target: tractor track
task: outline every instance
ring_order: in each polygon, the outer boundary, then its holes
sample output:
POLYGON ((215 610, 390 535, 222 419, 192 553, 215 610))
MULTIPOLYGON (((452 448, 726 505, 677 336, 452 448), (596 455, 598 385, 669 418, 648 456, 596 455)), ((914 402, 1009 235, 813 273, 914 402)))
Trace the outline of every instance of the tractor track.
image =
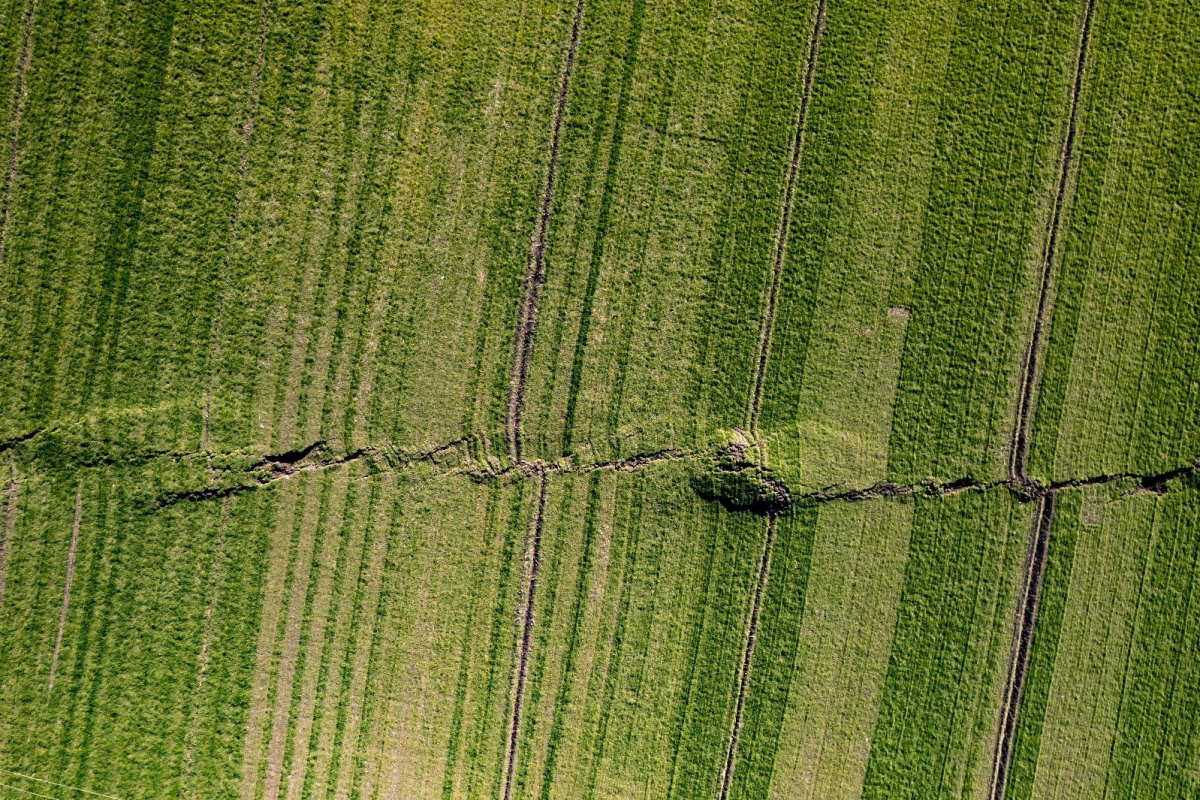
POLYGON ((552 202, 561 145, 562 124, 565 116, 568 92, 581 41, 584 12, 584 0, 577 0, 570 39, 560 78, 552 124, 546 176, 531 239, 531 249, 527 265, 522 302, 519 309, 514 341, 514 353, 510 379, 506 420, 508 452, 511 460, 518 464, 522 463, 521 419, 532 355, 540 289, 545 280, 545 252, 547 245, 552 202))
POLYGON ((748 417, 748 428, 751 434, 757 434, 771 341, 777 309, 778 297, 791 222, 792 207, 797 177, 801 167, 808 112, 826 20, 827 0, 819 0, 810 45, 788 168, 779 227, 773 249, 771 282, 768 289, 758 347, 758 355, 748 417))

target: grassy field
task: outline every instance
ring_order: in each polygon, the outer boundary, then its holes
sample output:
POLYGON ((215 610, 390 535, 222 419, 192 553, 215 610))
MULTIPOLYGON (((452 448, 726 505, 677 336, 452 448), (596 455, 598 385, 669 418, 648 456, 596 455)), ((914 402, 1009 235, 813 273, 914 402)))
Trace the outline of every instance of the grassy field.
POLYGON ((1196 2, 892 0, 721 0, 378 1, 0 0, 0 785, 0 798, 317 800, 698 798, 1183 798, 1200 796, 1200 629, 1193 618, 1200 522, 1200 271, 1192 241, 1198 211, 1196 2))

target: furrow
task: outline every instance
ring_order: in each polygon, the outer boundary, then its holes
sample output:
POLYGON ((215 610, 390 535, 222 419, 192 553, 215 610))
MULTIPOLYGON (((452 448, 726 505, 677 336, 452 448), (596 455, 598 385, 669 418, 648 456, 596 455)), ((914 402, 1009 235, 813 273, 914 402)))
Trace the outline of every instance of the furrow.
POLYGON ((218 597, 220 581, 220 570, 227 528, 231 500, 227 497, 222 506, 218 537, 212 566, 211 579, 212 587, 204 615, 205 625, 199 657, 199 666, 197 684, 194 692, 193 709, 186 739, 184 758, 184 770, 180 796, 181 800, 185 800, 189 796, 188 787, 192 774, 195 734, 200 712, 202 692, 207 672, 209 660, 209 646, 211 637, 213 612, 218 597))
POLYGON ((61 608, 55 646, 52 657, 48 688, 48 693, 52 692, 55 681, 57 665, 62 643, 65 624, 69 605, 70 593, 73 577, 81 520, 83 483, 81 479, 77 493, 75 503, 75 514, 63 593, 63 600, 61 608))
POLYGON ((519 310, 515 336, 513 364, 510 377, 507 417, 508 452, 513 462, 522 463, 521 440, 521 416, 532 353, 540 287, 545 279, 545 258, 553 193, 561 143, 561 131, 566 109, 568 91, 581 40, 584 11, 584 0, 577 0, 572 27, 571 38, 561 73, 552 125, 546 177, 531 240, 531 249, 526 272, 523 297, 519 310))
POLYGON ((719 796, 720 800, 727 800, 731 788, 737 751, 744 720, 744 715, 757 636, 757 631, 762 601, 769 575, 772 550, 778 526, 778 517, 772 514, 768 523, 764 548, 760 563, 759 572, 746 639, 744 654, 740 669, 738 681, 739 686, 733 725, 722 770, 719 796))
POLYGON ((792 206, 797 176, 801 166, 808 109, 815 79, 821 41, 825 28, 827 0, 819 0, 809 51, 785 186, 779 227, 773 249, 771 282, 768 291, 763 317, 754 382, 749 411, 748 428, 753 435, 757 433, 768 360, 778 301, 778 296, 791 221, 792 206))
POLYGON ((503 800, 511 800, 524 694, 528 671, 528 658, 531 647, 534 619, 534 608, 540 558, 540 547, 544 521, 547 479, 544 474, 541 478, 535 515, 532 521, 532 531, 530 545, 530 564, 527 583, 524 594, 524 607, 522 617, 522 627, 512 714, 507 751, 503 800))
POLYGON ((1041 497, 1031 533, 1030 545, 1027 557, 1023 596, 1014 629, 1010 668, 1003 699, 1001 724, 994 755, 990 800, 1002 800, 1004 796, 1027 667, 1030 653, 1056 501, 1056 493, 1052 491, 1041 497))
POLYGON ((1039 295, 1030 343, 1022 366, 1021 389, 1010 452, 1009 480, 1027 482, 1026 468, 1029 431, 1041 350, 1046 328, 1053 263, 1066 197, 1078 128, 1083 77, 1094 10, 1095 0, 1085 0, 1078 50, 1075 64, 1067 129, 1059 159, 1056 195, 1048 223, 1042 257, 1039 295))
POLYGON ((17 175, 19 156, 19 131, 27 93, 26 75, 32 57, 33 27, 38 0, 29 0, 24 16, 23 42, 21 54, 17 69, 17 79, 14 85, 12 102, 13 112, 10 139, 10 149, 0 216, 0 272, 3 268, 8 234, 11 223, 13 197, 17 175))

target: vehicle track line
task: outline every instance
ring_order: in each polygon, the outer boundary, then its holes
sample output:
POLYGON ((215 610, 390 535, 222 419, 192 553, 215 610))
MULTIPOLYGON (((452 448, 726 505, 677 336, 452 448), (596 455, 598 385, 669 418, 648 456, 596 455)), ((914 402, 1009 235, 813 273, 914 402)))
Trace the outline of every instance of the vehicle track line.
POLYGON ((1039 295, 1031 340, 1022 366, 1021 391, 1010 451, 1009 474, 1011 480, 1027 482, 1026 468, 1029 430, 1039 365, 1039 358, 1046 327, 1053 262, 1058 239, 1078 128, 1083 77, 1095 4, 1095 0, 1085 0, 1072 86, 1071 103, 1067 129, 1059 159, 1059 173, 1055 200, 1048 223, 1042 258, 1039 295))
POLYGON ((507 435, 509 457, 516 463, 522 463, 521 418, 532 354, 540 288, 545 280, 545 255, 554 186, 561 144, 561 131, 566 109, 568 89, 580 45, 584 12, 584 0, 577 0, 572 27, 571 38, 561 73, 551 131, 550 147, 545 181, 531 240, 531 250, 527 265, 523 297, 519 310, 515 335, 513 363, 510 378, 507 414, 507 435))
POLYGON ((55 646, 53 653, 49 678, 48 693, 52 693, 56 676, 56 669, 64 633, 64 628, 68 610, 71 586, 72 584, 81 522, 83 481, 80 479, 75 502, 75 515, 64 586, 63 598, 55 646))
POLYGON ((265 63, 265 51, 268 37, 270 0, 263 0, 259 42, 253 71, 251 76, 247 115, 242 127, 242 139, 238 187, 230 220, 226 249, 220 269, 218 288, 219 293, 218 306, 214 321, 208 359, 209 377, 204 399, 200 450, 207 452, 209 448, 209 428, 211 408, 211 397, 214 380, 212 371, 219 353, 222 318, 227 296, 228 275, 236 242, 246 188, 250 143, 260 92, 261 76, 265 63))
POLYGON ((2 611, 6 585, 6 567, 9 549, 9 544, 15 527, 17 503, 19 495, 20 486, 19 479, 14 475, 6 492, 5 511, 2 526, 0 530, 0 609, 2 611))
POLYGON ((785 186, 780 223, 773 250, 772 275, 765 306, 759 344, 753 391, 750 401, 748 428, 752 435, 757 435, 767 364, 777 308, 778 296, 790 227, 795 186, 802 159, 807 117, 818 62, 820 46, 825 27, 828 0, 819 0, 816 11, 813 33, 810 42, 806 68, 785 186))
POLYGON ((17 79, 14 85, 11 102, 13 110, 8 165, 4 186, 2 205, 0 209, 0 271, 3 270, 8 232, 11 224, 12 204, 19 159, 19 131, 27 93, 26 75, 32 56, 33 28, 37 5, 37 0, 30 0, 24 14, 23 42, 21 54, 17 69, 17 79))
POLYGON ((186 800, 189 794, 188 787, 192 774, 195 734, 200 712, 201 695, 206 676, 209 660, 209 647, 211 636, 213 611, 218 597, 220 578, 220 569, 228 523, 231 498, 227 496, 222 505, 218 537, 216 545, 211 574, 211 582, 212 586, 204 616, 205 622, 202 644, 199 656, 199 668, 193 703, 193 709, 186 739, 183 776, 180 796, 181 800, 186 800))
POLYGON ((536 510, 532 525, 530 548, 530 565, 524 600, 520 646, 516 676, 516 683, 507 751, 503 800, 511 800, 523 701, 528 671, 528 658, 531 647, 534 617, 534 606, 540 560, 540 546, 544 523, 547 479, 543 474, 540 480, 536 510))
POLYGON ((753 601, 747 634, 744 655, 740 667, 738 681, 739 689, 735 710, 734 723, 731 733, 722 770, 719 800, 727 800, 731 787, 738 745, 744 721, 744 711, 748 692, 762 601, 769 575, 772 550, 778 526, 778 515, 772 514, 769 519, 763 553, 760 562, 758 580, 753 601))
POLYGON ((1026 672, 1030 654, 1056 501, 1056 491, 1051 491, 1040 498, 1032 530, 1030 545, 1026 560, 1024 590, 1014 630, 1010 667, 1002 705, 1001 725, 994 754, 990 800, 1001 800, 1004 796, 1026 672))

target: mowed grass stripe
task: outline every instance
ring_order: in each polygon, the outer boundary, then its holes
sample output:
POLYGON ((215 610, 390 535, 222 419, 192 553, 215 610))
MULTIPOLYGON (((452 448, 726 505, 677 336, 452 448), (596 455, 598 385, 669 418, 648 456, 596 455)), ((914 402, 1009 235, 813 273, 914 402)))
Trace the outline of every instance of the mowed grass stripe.
POLYGON ((1200 446, 1196 438, 1200 357, 1194 333, 1200 321, 1193 299, 1200 285, 1194 263, 1200 181, 1191 166, 1200 140, 1200 116, 1184 87, 1194 83, 1199 44, 1187 4, 1099 3, 1081 104, 1082 120, 1074 198, 1064 223, 1058 284, 1030 451, 1031 471, 1042 479, 1067 480, 1086 476, 1143 472, 1157 474, 1194 462, 1200 446))
POLYGON ((1196 569, 1199 546, 1194 533, 1200 511, 1200 490, 1194 477, 1169 483, 1165 495, 1150 493, 1129 494, 1120 486, 1072 490, 1072 518, 1063 520, 1061 527, 1075 532, 1073 553, 1065 553, 1066 579, 1057 585, 1058 627, 1049 631, 1029 676, 1044 690, 1024 733, 1023 764, 1015 763, 1009 797, 1188 796, 1198 785, 1194 767, 1199 746, 1192 721, 1200 702, 1200 668, 1195 664, 1200 638, 1187 622, 1197 603, 1196 569))
POLYGON ((16 525, 18 502, 20 494, 20 480, 14 467, 12 476, 4 495, 4 513, 2 525, 0 529, 0 614, 2 614, 6 582, 6 568, 10 550, 10 542, 16 525))
POLYGON ((888 479, 899 484, 957 478, 996 479, 1006 476, 1022 353, 1020 334, 1038 289, 1037 261, 1047 205, 1052 203, 1061 150, 1058 134, 1069 103, 1072 57, 1078 42, 1079 6, 1068 4, 1037 7, 1010 1, 997 6, 959 7, 954 18, 937 116, 919 244, 913 263, 893 279, 889 305, 910 310, 889 440, 888 479))
POLYGON ((909 550, 891 654, 865 772, 862 796, 923 797, 948 793, 986 797, 990 787, 993 745, 1000 725, 995 709, 1000 706, 1012 637, 1012 608, 1016 606, 1030 513, 1006 491, 998 490, 933 499, 916 499, 909 550))
POLYGON ((688 3, 646 4, 625 0, 591 2, 567 105, 553 227, 546 250, 546 277, 527 390, 530 401, 523 417, 524 445, 533 460, 609 461, 666 448, 702 446, 718 428, 743 423, 757 335, 744 311, 761 300, 795 121, 805 39, 812 30, 808 1, 769 7, 696 7, 688 3))
POLYGON ((805 134, 804 159, 798 170, 769 358, 765 371, 758 436, 773 474, 798 494, 835 485, 866 487, 887 479, 887 454, 902 351, 912 309, 893 304, 892 288, 908 281, 920 240, 935 148, 936 123, 953 33, 954 4, 942 0, 840 4, 830 12, 823 38, 826 46, 813 87, 805 134))

